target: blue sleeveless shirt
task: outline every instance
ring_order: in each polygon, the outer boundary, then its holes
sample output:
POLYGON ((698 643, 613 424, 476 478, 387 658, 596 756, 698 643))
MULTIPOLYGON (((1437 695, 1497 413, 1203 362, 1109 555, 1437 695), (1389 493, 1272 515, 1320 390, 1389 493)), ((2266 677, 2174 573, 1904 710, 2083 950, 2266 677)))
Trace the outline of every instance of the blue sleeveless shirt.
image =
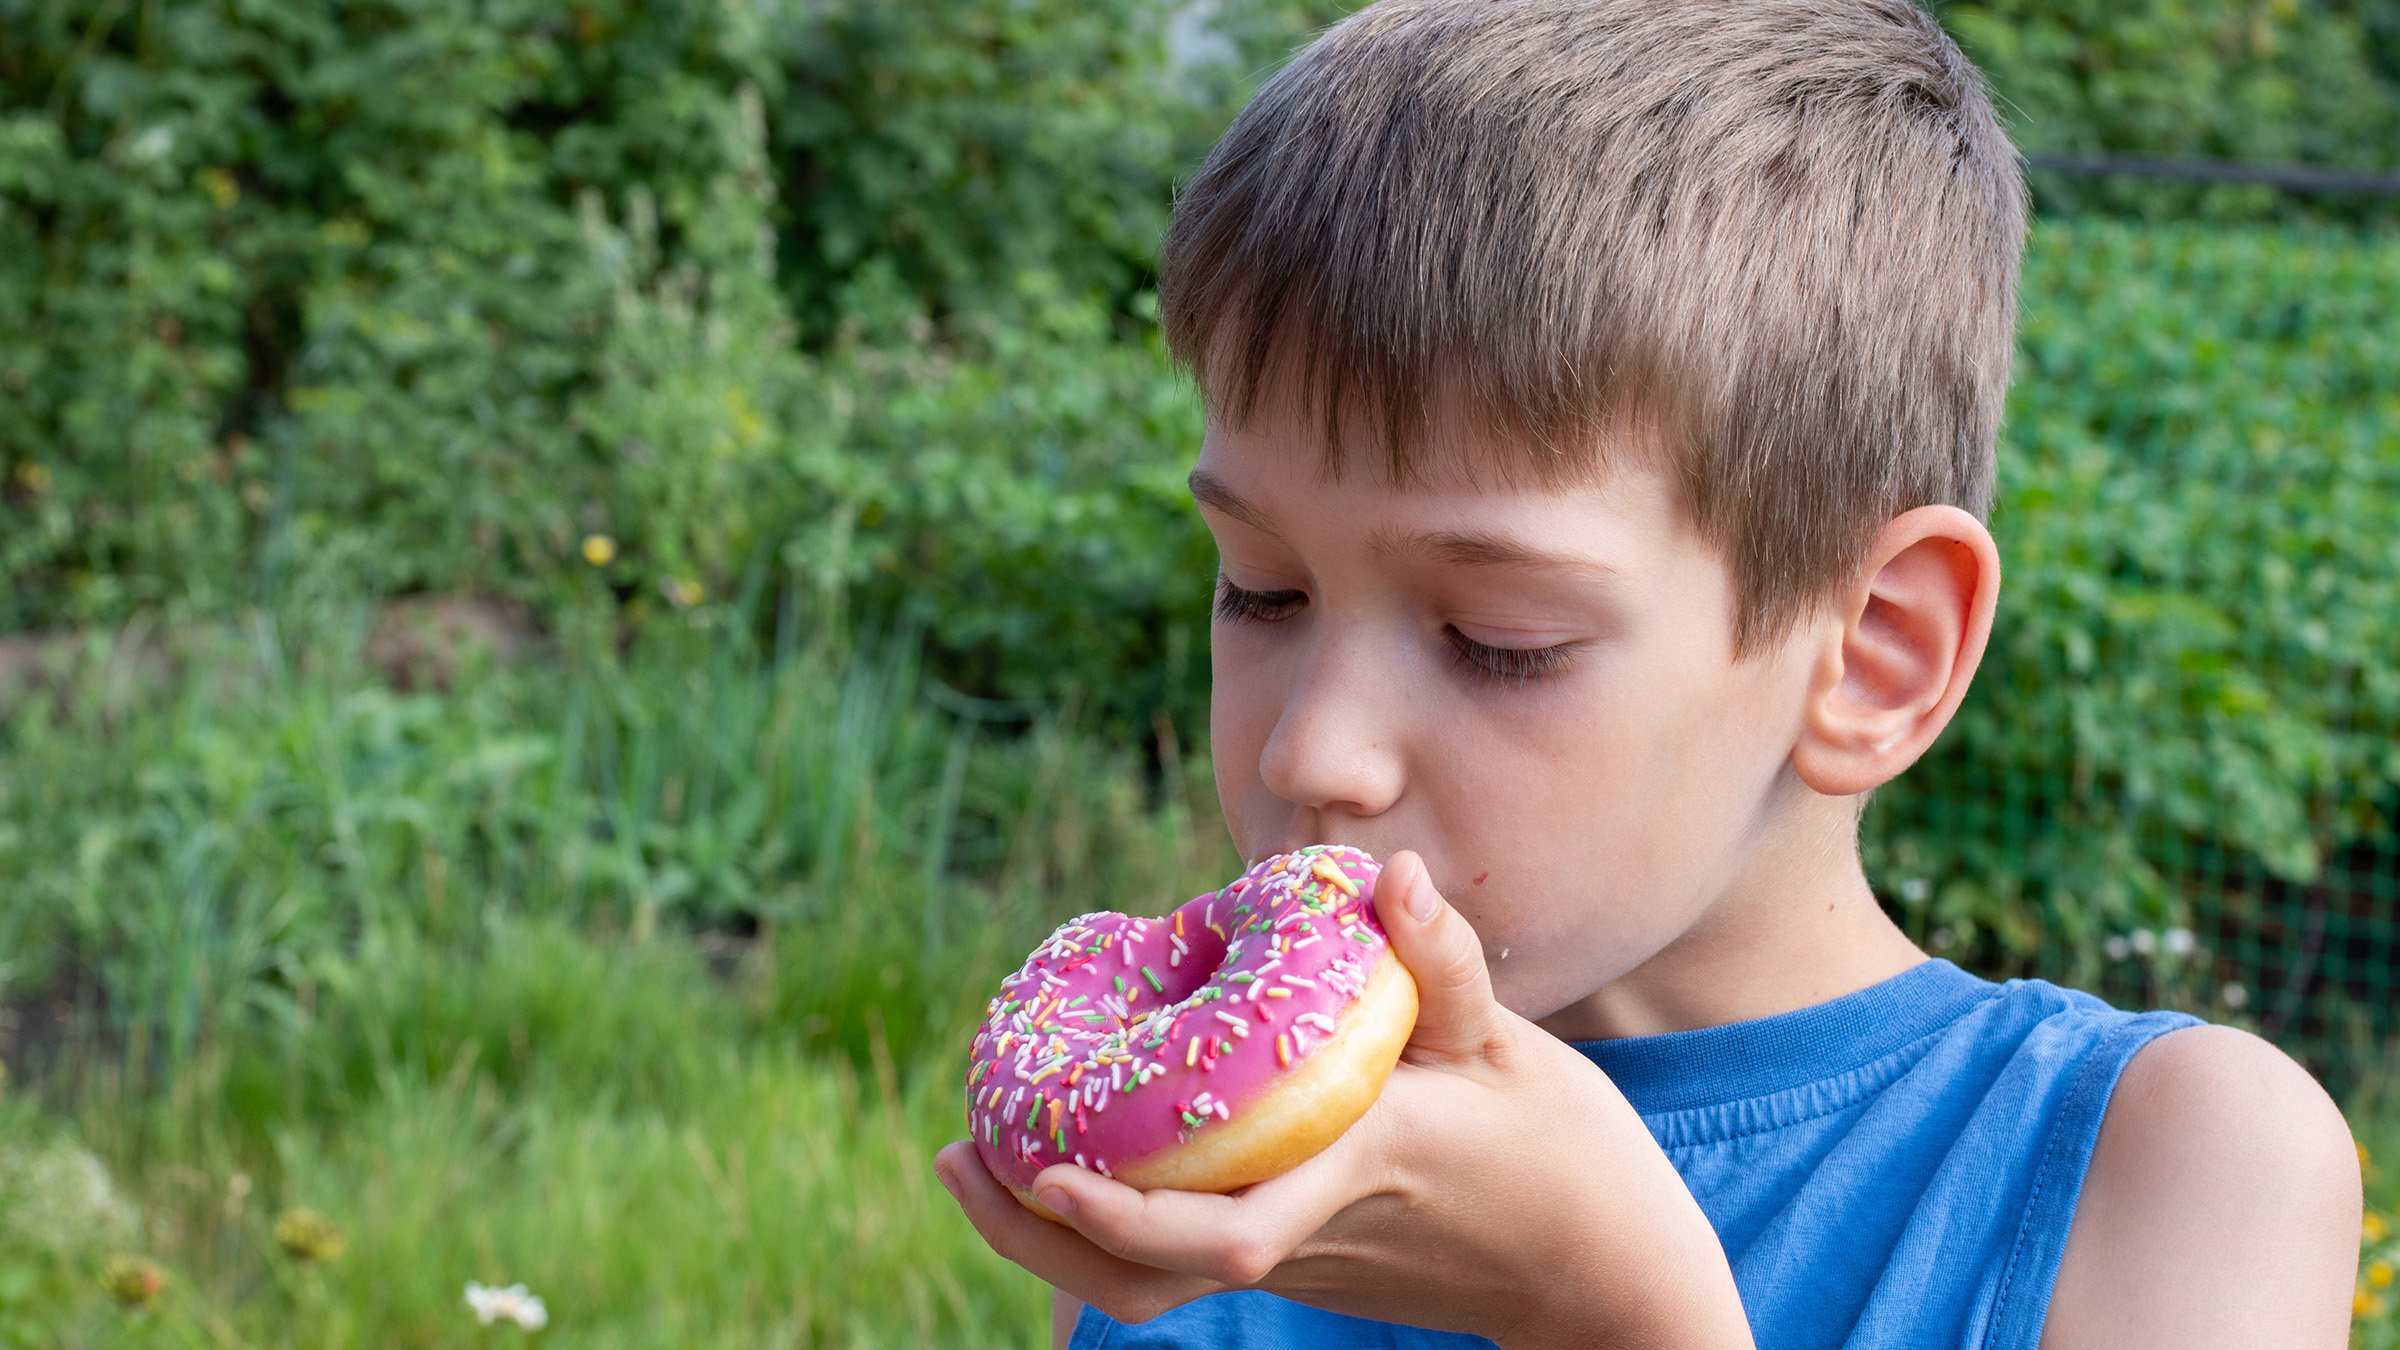
MULTIPOLYGON (((2120 1012, 2093 996, 2034 979, 1993 984, 1936 957, 1862 990, 1793 1012, 1702 1030, 1571 1044, 1608 1074, 1638 1111, 1713 1225, 1727 1254, 1757 1343, 1764 1350, 1950 1346, 2032 1350, 2036 1346, 2084 1176, 2115 1081, 2141 1045, 2198 1019, 2175 1012, 2120 1012)), ((1339 1347, 1439 1350, 1492 1346, 1487 1339, 1355 1318, 1248 1289, 1204 1297, 1143 1324, 1121 1324, 1086 1306, 1074 1329, 1070 1350, 1328 1350, 1339 1347)))

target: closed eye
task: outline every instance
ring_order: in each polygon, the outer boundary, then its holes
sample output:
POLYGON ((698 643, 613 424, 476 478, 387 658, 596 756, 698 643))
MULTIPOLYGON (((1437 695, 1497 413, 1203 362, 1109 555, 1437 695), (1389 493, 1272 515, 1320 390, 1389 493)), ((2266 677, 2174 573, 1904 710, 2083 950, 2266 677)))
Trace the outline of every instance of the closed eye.
MULTIPOLYGON (((1500 647, 1476 641, 1454 627, 1445 627, 1443 634, 1460 666, 1479 679, 1493 685, 1521 687, 1559 673, 1567 666, 1580 643, 1572 642, 1537 648, 1500 647)), ((1218 619, 1229 622, 1274 623, 1288 618, 1307 603, 1307 593, 1297 590, 1252 591, 1241 587, 1219 574, 1214 609, 1218 619)))
POLYGON ((1215 614, 1221 620, 1232 622, 1274 622, 1287 617, 1306 602, 1306 593, 1296 590, 1253 591, 1240 588, 1221 574, 1218 578, 1215 614))
POLYGON ((1538 648, 1517 648, 1497 647, 1476 641, 1453 627, 1447 627, 1444 635, 1462 667, 1486 682, 1497 685, 1521 687, 1556 674, 1567 666, 1578 644, 1573 642, 1538 648))

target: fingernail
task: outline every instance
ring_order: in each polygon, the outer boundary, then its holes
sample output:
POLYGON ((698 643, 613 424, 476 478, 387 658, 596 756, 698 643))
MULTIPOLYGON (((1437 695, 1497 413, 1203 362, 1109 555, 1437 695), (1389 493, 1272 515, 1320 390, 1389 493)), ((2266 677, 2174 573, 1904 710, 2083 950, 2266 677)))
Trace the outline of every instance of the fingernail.
POLYGON ((952 1195, 954 1200, 963 1203, 963 1196, 958 1182, 948 1169, 937 1166, 935 1170, 938 1179, 948 1192, 952 1195))
POLYGON ((1070 1194, 1060 1187, 1052 1187, 1037 1193, 1035 1198, 1041 1204, 1063 1219, 1071 1219, 1074 1211, 1074 1202, 1070 1194))

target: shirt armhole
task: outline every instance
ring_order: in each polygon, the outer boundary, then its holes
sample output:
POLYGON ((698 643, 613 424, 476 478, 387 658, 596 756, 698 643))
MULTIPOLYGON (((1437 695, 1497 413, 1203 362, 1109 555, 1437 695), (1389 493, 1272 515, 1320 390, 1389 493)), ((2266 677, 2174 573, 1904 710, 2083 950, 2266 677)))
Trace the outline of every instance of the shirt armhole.
POLYGON ((2132 1056, 2160 1034, 2202 1024, 2200 1019, 2177 1013, 2158 1013, 2131 1018, 2104 1034, 2074 1072, 2038 1164, 2015 1241, 2001 1273, 1983 1343, 1985 1350, 2037 1350, 2077 1203, 2113 1089, 2132 1056))

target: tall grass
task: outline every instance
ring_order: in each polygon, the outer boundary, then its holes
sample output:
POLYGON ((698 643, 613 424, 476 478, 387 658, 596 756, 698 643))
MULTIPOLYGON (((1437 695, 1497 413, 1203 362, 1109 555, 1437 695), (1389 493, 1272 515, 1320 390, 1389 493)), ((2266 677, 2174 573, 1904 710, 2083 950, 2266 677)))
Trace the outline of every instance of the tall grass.
POLYGON ((0 730, 0 924, 19 1078, 44 1109, 0 1120, 6 1157, 88 1147, 144 1217, 56 1251, 0 1240, 0 1324, 15 1288, 67 1344, 114 1344, 132 1328, 163 1343, 447 1344, 476 1331, 459 1297, 465 1279, 525 1281, 553 1298, 557 1330, 579 1344, 920 1344, 1036 1335, 1041 1291, 982 1247, 924 1175, 931 1150, 955 1134, 957 1052, 996 977, 1053 922, 1080 909, 1178 901, 1226 874, 1203 764, 1097 744, 1054 714, 994 723, 947 709, 894 640, 767 649, 707 623, 657 627, 624 650, 567 638, 538 665, 468 668, 448 690, 393 688, 360 655, 358 613, 328 609, 261 621, 160 685, 111 683, 102 651, 57 691, 18 704, 0 730), (131 1323, 99 1293, 95 1264, 117 1247, 150 1253, 175 1280, 158 1309, 131 1323), (274 1254, 268 1219, 291 1203, 319 1208, 350 1234, 349 1255, 308 1270, 274 1254))

